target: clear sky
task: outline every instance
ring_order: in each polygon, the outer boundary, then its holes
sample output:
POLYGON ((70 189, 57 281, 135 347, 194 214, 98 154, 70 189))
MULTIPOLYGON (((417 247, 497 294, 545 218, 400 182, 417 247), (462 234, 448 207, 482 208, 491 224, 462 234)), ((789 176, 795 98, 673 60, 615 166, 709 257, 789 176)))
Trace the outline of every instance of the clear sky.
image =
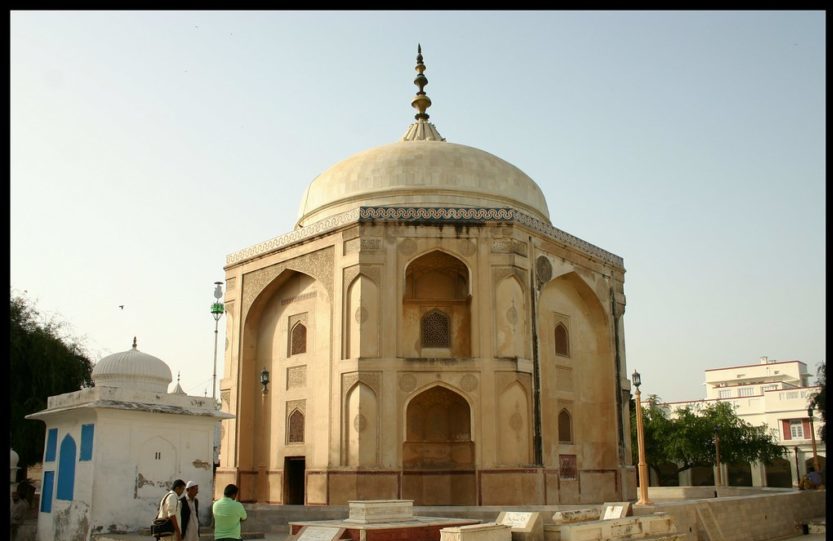
MULTIPOLYGON (((353 153, 400 139, 411 120, 416 43, 423 45, 431 120, 448 141, 481 148, 519 167, 541 185, 554 226, 625 258, 625 340, 628 372, 641 371, 644 391, 670 401, 703 398, 704 369, 758 362, 759 357, 804 361, 813 374, 825 355, 825 16, 818 12, 230 12, 62 12, 11 12, 11 97, 10 274, 12 290, 26 294, 43 313, 68 321, 70 331, 85 342, 93 359, 128 349, 135 334, 140 350, 166 360, 188 394, 211 394, 215 322, 208 311, 228 254, 293 230, 303 190, 316 175, 353 153)), ((222 374, 224 325, 221 321, 217 373, 222 374)))

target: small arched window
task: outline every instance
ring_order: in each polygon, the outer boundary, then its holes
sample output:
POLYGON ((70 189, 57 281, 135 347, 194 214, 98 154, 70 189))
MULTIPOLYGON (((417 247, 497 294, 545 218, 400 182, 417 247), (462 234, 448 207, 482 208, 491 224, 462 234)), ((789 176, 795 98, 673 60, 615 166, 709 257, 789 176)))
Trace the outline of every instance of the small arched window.
POLYGON ((450 348, 450 322, 448 316, 444 313, 438 310, 433 310, 424 316, 421 321, 421 343, 423 348, 450 348))
POLYGON ((299 322, 293 326, 290 335, 290 355, 305 353, 307 350, 307 331, 306 326, 299 322))
POLYGON ((289 428, 288 443, 304 443, 304 414, 298 410, 294 410, 289 417, 289 428))
POLYGON ((567 409, 562 409, 558 417, 558 435, 559 443, 573 443, 572 432, 572 427, 571 416, 567 409))
POLYGON ((568 332, 563 323, 556 324, 555 333, 555 353, 560 356, 569 357, 569 337, 568 332))

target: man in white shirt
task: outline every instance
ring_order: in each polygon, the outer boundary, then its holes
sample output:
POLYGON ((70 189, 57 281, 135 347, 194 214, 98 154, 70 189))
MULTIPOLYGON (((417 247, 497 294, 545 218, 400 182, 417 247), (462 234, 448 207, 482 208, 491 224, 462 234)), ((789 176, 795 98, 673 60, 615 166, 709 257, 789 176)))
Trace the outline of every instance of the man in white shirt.
POLYGON ((160 503, 159 511, 156 518, 164 518, 171 517, 174 524, 174 534, 158 538, 161 541, 182 541, 181 524, 181 503, 179 498, 184 491, 186 483, 182 479, 178 479, 173 482, 170 490, 164 497, 160 503))
POLYGON ((185 492, 180 498, 181 505, 182 533, 182 537, 183 541, 199 541, 199 535, 198 502, 197 496, 199 488, 196 482, 189 480, 185 486, 185 492))

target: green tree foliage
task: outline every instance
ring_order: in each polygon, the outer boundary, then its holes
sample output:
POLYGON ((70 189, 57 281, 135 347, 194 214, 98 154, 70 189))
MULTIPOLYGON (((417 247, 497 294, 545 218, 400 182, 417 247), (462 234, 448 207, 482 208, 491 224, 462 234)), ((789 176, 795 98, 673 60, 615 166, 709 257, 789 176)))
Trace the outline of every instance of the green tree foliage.
POLYGON ((821 364, 818 368, 817 375, 817 382, 819 389, 812 397, 810 402, 816 410, 820 411, 822 418, 822 424, 820 428, 820 434, 821 438, 825 443, 827 442, 826 433, 826 372, 825 365, 821 364))
POLYGON ((48 397, 74 391, 91 384, 92 363, 81 345, 63 331, 65 324, 53 320, 45 321, 28 299, 12 292, 10 304, 10 375, 12 379, 10 390, 11 445, 20 456, 19 467, 26 467, 41 461, 44 449, 45 429, 44 422, 24 419, 26 415, 45 409, 48 397))
MULTIPOLYGON (((716 455, 715 434, 719 435, 720 461, 726 463, 762 461, 769 464, 774 458, 785 456, 786 448, 777 444, 764 425, 756 427, 739 418, 730 403, 717 401, 700 408, 689 407, 679 410, 672 416, 653 394, 642 407, 646 455, 646 463, 659 476, 659 465, 669 463, 677 464, 677 474, 696 466, 709 466, 714 464, 716 455)), ((632 408, 632 443, 634 463, 637 463, 637 449, 635 408, 632 408)))

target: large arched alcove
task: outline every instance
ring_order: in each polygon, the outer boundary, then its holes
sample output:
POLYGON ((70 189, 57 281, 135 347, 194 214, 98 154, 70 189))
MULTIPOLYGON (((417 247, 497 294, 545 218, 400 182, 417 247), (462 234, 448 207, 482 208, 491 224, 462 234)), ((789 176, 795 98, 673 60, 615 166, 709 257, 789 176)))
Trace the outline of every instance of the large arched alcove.
POLYGON ((403 320, 400 347, 405 357, 467 357, 471 355, 470 276, 468 267, 459 259, 443 251, 434 250, 416 258, 406 265, 403 301, 403 320), (427 325, 430 331, 442 330, 435 322, 445 319, 448 336, 442 336, 434 332, 425 332, 427 325))
POLYGON ((616 369, 612 329, 608 313, 595 291, 578 272, 568 272, 542 285, 537 306, 537 330, 541 363, 542 413, 544 460, 547 467, 557 467, 559 453, 566 452, 559 440, 557 415, 567 404, 565 396, 570 396, 573 434, 571 445, 578 446, 581 460, 577 465, 579 469, 616 469, 618 462, 618 410, 616 402, 616 369))
POLYGON ((406 413, 405 441, 403 447, 403 469, 468 469, 474 467, 474 445, 471 432, 471 411, 468 402, 459 394, 442 386, 434 386, 420 393, 408 403, 406 413))
POLYGON ((779 487, 788 488, 792 487, 791 463, 786 458, 779 457, 772 460, 772 462, 765 464, 766 478, 766 487, 779 487))
MULTIPOLYGON (((286 451, 289 417, 287 391, 292 391, 295 403, 304 400, 308 382, 315 381, 318 388, 329 389, 330 343, 330 300, 326 288, 312 276, 293 270, 284 270, 265 287, 251 304, 243 323, 238 377, 240 381, 239 410, 237 421, 238 468, 245 471, 274 470, 283 468, 286 451), (259 376, 263 368, 270 372, 269 393, 262 393, 259 376)), ((253 486, 251 480, 241 478, 241 492, 247 486, 244 499, 266 500, 267 494, 254 495, 249 488, 253 486)), ((303 440, 311 441, 315 438, 306 434, 303 440)), ((306 413, 314 406, 309 402, 306 413)), ((292 453, 299 453, 297 447, 292 453)))

